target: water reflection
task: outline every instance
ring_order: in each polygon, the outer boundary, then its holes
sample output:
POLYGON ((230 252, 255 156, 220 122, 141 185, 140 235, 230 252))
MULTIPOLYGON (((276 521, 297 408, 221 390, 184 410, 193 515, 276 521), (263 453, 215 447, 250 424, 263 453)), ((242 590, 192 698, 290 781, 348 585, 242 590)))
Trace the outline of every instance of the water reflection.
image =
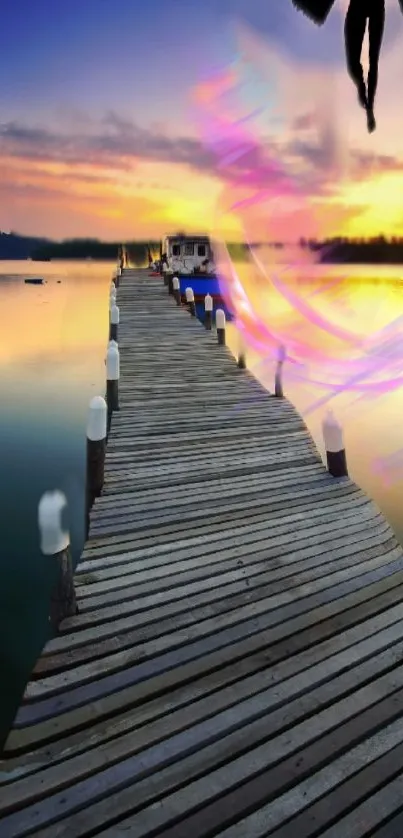
POLYGON ((104 391, 104 354, 107 340, 109 285, 113 265, 93 263, 12 263, 0 263, 0 405, 0 487, 1 531, 0 590, 0 664, 3 682, 9 685, 0 696, 0 736, 9 722, 28 675, 48 635, 47 607, 55 568, 40 554, 37 521, 37 504, 43 492, 55 488, 63 489, 68 499, 68 515, 74 564, 78 561, 84 542, 84 497, 85 427, 89 398, 104 391), (23 277, 39 273, 46 278, 46 284, 40 286, 25 284, 23 277))
MULTIPOLYGON (((403 388, 381 395, 376 390, 367 398, 361 398, 359 383, 328 401, 328 384, 334 371, 335 359, 348 381, 351 361, 361 342, 365 344, 370 336, 397 320, 403 315, 403 269, 399 266, 326 266, 310 265, 305 274, 297 278, 286 274, 287 298, 256 277, 256 272, 249 264, 237 265, 238 272, 252 305, 264 321, 279 334, 301 343, 306 348, 310 375, 298 378, 290 365, 284 367, 284 391, 304 417, 320 451, 324 457, 321 422, 327 404, 332 407, 344 426, 346 447, 350 474, 375 500, 387 516, 399 538, 403 543, 403 525, 401 511, 403 480, 403 431, 401 421, 403 406, 403 388), (331 333, 319 324, 329 321, 337 326, 343 334, 331 333), (304 301, 299 312, 292 303, 296 297, 304 301), (313 308, 317 319, 306 313, 305 305, 313 308)), ((248 366, 270 391, 274 385, 274 362, 265 360, 264 352, 248 347, 248 366)), ((236 353, 238 338, 235 327, 228 326, 228 341, 230 348, 236 353)), ((400 340, 394 363, 403 365, 403 341, 400 353, 400 340)), ((385 366, 378 374, 378 380, 389 377, 385 366)))

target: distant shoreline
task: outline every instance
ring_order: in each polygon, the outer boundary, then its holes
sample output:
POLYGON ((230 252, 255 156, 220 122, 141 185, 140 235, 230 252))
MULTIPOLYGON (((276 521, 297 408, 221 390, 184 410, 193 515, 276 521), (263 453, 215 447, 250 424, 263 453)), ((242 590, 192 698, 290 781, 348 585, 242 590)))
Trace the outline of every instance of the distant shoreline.
MULTIPOLYGON (((18 261, 32 259, 33 263, 40 264, 54 260, 73 261, 117 261, 121 242, 103 242, 92 239, 78 239, 54 242, 44 239, 32 238, 11 234, 0 233, 0 261, 18 261)), ((382 236, 367 240, 354 240, 339 238, 323 241, 307 240, 301 239, 290 246, 294 248, 299 246, 302 251, 309 251, 316 255, 317 263, 328 264, 342 264, 403 265, 403 238, 386 239, 382 236)), ((160 241, 133 241, 124 243, 131 263, 135 265, 147 265, 149 252, 158 259, 160 241)), ((227 242, 227 248, 234 261, 247 261, 249 257, 248 248, 245 244, 227 242)), ((254 247, 269 247, 277 252, 280 263, 282 250, 290 245, 274 242, 266 244, 254 243, 254 247)))

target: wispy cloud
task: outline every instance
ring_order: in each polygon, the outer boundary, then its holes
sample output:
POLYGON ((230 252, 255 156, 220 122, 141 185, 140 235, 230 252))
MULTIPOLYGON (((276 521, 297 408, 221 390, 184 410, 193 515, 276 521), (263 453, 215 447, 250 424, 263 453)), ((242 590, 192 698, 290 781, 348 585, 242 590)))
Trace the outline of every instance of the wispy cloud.
POLYGON ((115 114, 109 114, 99 123, 97 131, 78 134, 63 134, 44 127, 36 127, 14 122, 0 124, 0 156, 5 157, 18 157, 30 160, 38 160, 77 164, 90 163, 118 165, 122 168, 128 165, 135 165, 138 159, 184 165, 205 171, 211 171, 214 164, 213 158, 198 140, 185 137, 170 138, 164 134, 141 128, 115 114))
MULTIPOLYGON (((311 111, 298 117, 292 125, 287 142, 265 139, 259 148, 255 147, 223 170, 218 170, 216 157, 200 140, 189 137, 170 137, 158 131, 142 128, 114 113, 108 113, 98 124, 90 123, 88 132, 74 133, 60 133, 47 127, 32 126, 12 121, 0 125, 0 165, 2 159, 25 161, 25 165, 33 164, 57 164, 81 167, 81 170, 57 171, 53 176, 67 181, 73 178, 89 184, 104 181, 107 169, 124 171, 133 170, 143 161, 190 167, 196 172, 222 178, 236 179, 244 173, 262 169, 262 158, 266 152, 271 156, 278 154, 291 166, 297 161, 307 167, 309 188, 322 188, 340 173, 340 144, 335 123, 328 122, 318 126, 311 111), (86 166, 103 168, 103 173, 82 170, 86 166), (311 130, 316 124, 316 132, 314 137, 311 130)), ((369 167, 377 172, 402 171, 403 162, 394 156, 353 151, 350 155, 350 177, 359 179, 369 167)))

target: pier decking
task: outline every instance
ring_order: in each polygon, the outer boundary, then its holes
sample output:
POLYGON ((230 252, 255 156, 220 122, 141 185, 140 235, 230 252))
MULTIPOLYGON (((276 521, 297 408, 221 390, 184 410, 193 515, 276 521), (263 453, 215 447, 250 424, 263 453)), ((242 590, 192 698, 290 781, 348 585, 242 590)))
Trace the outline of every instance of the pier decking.
POLYGON ((268 394, 248 371, 239 370, 229 350, 169 298, 161 280, 127 269, 119 287, 120 413, 114 414, 107 450, 105 490, 92 511, 90 536, 75 577, 80 614, 64 622, 61 634, 46 646, 29 683, 0 765, 0 838, 40 835, 44 838, 77 838, 92 835, 175 838, 259 838, 314 838, 392 838, 403 835, 403 664, 403 552, 379 510, 349 478, 335 480, 326 471, 303 421, 291 404, 268 394))

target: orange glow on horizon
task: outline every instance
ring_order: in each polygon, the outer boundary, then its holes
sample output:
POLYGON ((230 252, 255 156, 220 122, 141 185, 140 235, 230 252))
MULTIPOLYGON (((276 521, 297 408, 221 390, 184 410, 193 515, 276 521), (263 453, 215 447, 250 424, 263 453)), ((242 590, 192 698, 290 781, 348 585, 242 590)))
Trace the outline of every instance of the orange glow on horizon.
MULTIPOLYGON (((123 135, 120 154, 113 150, 113 144, 85 145, 64 138, 64 147, 72 160, 55 159, 62 151, 56 133, 47 158, 46 146, 25 144, 0 150, 0 229, 58 240, 67 238, 92 237, 110 241, 118 239, 156 239, 180 229, 189 232, 201 231, 241 241, 245 238, 239 212, 221 212, 224 192, 236 194, 236 185, 223 180, 221 173, 211 164, 191 126, 178 131, 177 150, 174 137, 168 136, 148 154, 148 149, 125 144, 123 135), (158 158, 160 146, 163 157, 165 145, 171 149, 172 163, 158 158)), ((376 131, 376 148, 366 145, 365 126, 360 123, 359 132, 347 141, 339 136, 336 116, 332 113, 323 114, 315 98, 308 100, 315 79, 320 89, 321 73, 318 67, 298 65, 276 54, 258 36, 246 31, 240 32, 240 52, 247 62, 260 67, 262 85, 270 92, 270 76, 273 65, 282 97, 281 131, 270 119, 262 125, 262 148, 271 140, 282 165, 295 177, 300 176, 308 186, 304 208, 280 208, 274 203, 248 209, 248 229, 257 238, 284 237, 289 240, 314 235, 319 238, 341 235, 371 237, 379 234, 403 236, 403 214, 400 208, 403 181, 402 160, 390 151, 390 132, 380 140, 376 131), (318 228, 315 232, 305 228, 311 209, 318 228), (306 156, 297 156, 300 147, 309 149, 306 156), (359 168, 359 155, 370 161, 359 168), (296 127, 296 114, 302 119, 303 128, 296 127), (321 163, 321 142, 326 164, 321 163), (268 79, 262 78, 268 65, 268 79), (313 189, 309 195, 309 177, 313 189), (350 162, 351 172, 346 174, 350 162)), ((225 71, 189 92, 192 103, 208 110, 214 97, 220 102, 221 114, 225 113, 225 93, 237 91, 237 82, 243 81, 241 62, 236 62, 225 71)), ((354 103, 354 118, 360 118, 349 80, 345 81, 343 69, 343 79, 354 103)), ((391 124, 387 113, 381 124, 391 124)))

